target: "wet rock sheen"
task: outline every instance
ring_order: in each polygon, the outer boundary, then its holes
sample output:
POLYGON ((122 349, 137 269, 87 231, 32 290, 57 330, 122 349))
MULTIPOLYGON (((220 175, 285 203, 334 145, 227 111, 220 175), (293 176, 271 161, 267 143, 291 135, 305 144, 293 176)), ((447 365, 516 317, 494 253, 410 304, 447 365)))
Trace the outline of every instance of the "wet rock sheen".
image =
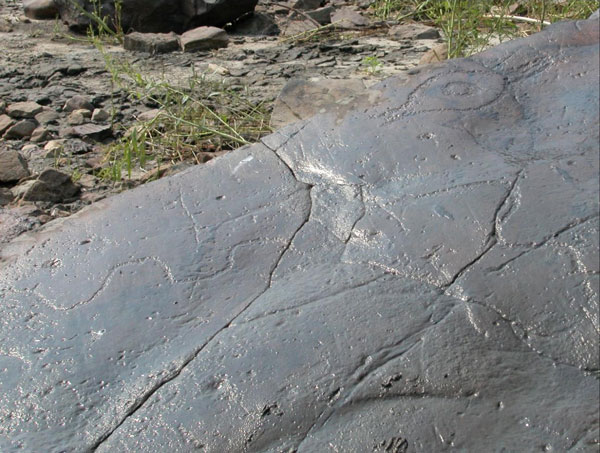
POLYGON ((0 271, 0 452, 35 451, 155 452, 160 451, 255 452, 486 451, 594 451, 598 442, 598 290, 599 286, 598 139, 598 19, 558 24, 527 39, 510 42, 468 59, 447 62, 415 73, 407 83, 393 77, 372 88, 379 93, 377 104, 348 111, 336 110, 285 127, 257 144, 96 204, 63 221, 50 223, 43 231, 4 246, 0 271))

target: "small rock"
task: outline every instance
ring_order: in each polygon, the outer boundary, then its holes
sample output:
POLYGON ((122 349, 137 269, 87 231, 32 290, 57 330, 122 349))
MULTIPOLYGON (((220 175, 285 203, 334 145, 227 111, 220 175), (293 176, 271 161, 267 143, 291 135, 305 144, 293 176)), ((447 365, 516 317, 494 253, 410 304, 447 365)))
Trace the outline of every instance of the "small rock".
POLYGON ((151 54, 155 54, 172 52, 179 49, 179 43, 178 36, 174 32, 168 33, 147 33, 133 32, 125 35, 123 45, 126 50, 141 52, 147 52, 151 54))
POLYGON ((419 61, 419 64, 426 64, 435 63, 446 60, 448 57, 448 49, 446 43, 442 43, 434 46, 424 54, 419 61))
POLYGON ((16 151, 9 150, 0 152, 0 183, 9 183, 16 182, 30 175, 26 161, 20 153, 16 151))
POLYGON ((13 118, 33 118, 37 114, 43 110, 43 107, 39 104, 30 100, 25 102, 19 102, 12 104, 7 107, 6 111, 9 116, 13 118))
POLYGON ((66 140, 64 139, 58 139, 56 140, 52 140, 48 141, 44 147, 44 150, 55 153, 57 152, 61 152, 63 151, 66 140))
POLYGON ((30 137, 38 125, 33 121, 24 119, 16 123, 12 127, 8 128, 3 137, 9 139, 19 139, 26 138, 30 137))
POLYGON ((26 181, 13 189, 13 193, 16 197, 26 201, 38 201, 59 202, 66 201, 73 198, 80 190, 79 186, 73 183, 70 176, 66 173, 53 169, 46 169, 39 175, 38 179, 26 181))
POLYGON ((420 24, 413 23, 409 24, 403 24, 392 27, 387 34, 399 40, 406 39, 436 39, 440 38, 439 32, 436 28, 420 24))
POLYGON ((293 5, 294 9, 306 11, 310 10, 314 10, 322 6, 323 2, 322 0, 297 0, 293 5))
POLYGON ((306 14, 314 20, 318 22, 319 24, 324 25, 331 23, 331 14, 336 10, 330 6, 326 6, 312 11, 308 11, 306 14))
POLYGON ((90 111, 93 111, 94 107, 93 105, 87 97, 80 95, 76 95, 69 99, 66 103, 63 108, 64 111, 69 112, 82 109, 90 111))
POLYGON ((35 144, 25 144, 20 150, 21 154, 25 157, 26 160, 29 160, 37 154, 40 150, 39 146, 35 144))
POLYGON ((43 142, 47 140, 51 137, 51 132, 47 129, 43 127, 37 127, 33 132, 30 140, 35 143, 38 143, 43 142))
POLYGON ((14 197, 10 189, 2 187, 0 187, 0 207, 4 206, 10 203, 14 200, 14 197))
POLYGON ((233 34, 251 36, 265 36, 278 35, 280 32, 279 28, 271 16, 263 13, 254 13, 240 19, 240 20, 235 23, 229 31, 233 34))
POLYGON ((83 109, 79 109, 70 113, 66 120, 69 125, 80 125, 86 123, 87 119, 91 117, 91 111, 83 109))
POLYGON ((24 8, 24 12, 26 16, 32 19, 40 20, 55 19, 58 15, 58 10, 53 0, 24 0, 23 4, 24 8))
POLYGON ((93 189, 98 185, 99 179, 93 175, 89 174, 83 174, 78 181, 78 184, 84 189, 93 189))
POLYGON ((106 110, 102 109, 94 109, 91 118, 93 122, 102 122, 107 121, 110 117, 110 115, 106 110))
POLYGON ((207 26, 205 27, 199 27, 183 33, 180 38, 180 44, 183 52, 190 52, 215 49, 228 46, 228 35, 223 29, 207 26))
POLYGON ((51 109, 44 109, 43 111, 35 115, 35 118, 37 122, 43 125, 54 123, 60 118, 59 114, 55 111, 51 109))
POLYGON ((60 135, 63 137, 88 137, 95 140, 101 140, 112 136, 112 129, 110 125, 106 125, 90 123, 75 126, 60 131, 60 135))
POLYGON ((369 24, 369 20, 364 16, 358 12, 350 8, 345 7, 339 9, 335 11, 331 14, 331 22, 336 24, 337 27, 344 29, 355 29, 367 26, 369 24))
POLYGON ((137 120, 143 122, 147 122, 151 121, 157 117, 163 111, 160 109, 153 109, 144 112, 138 115, 137 120))
POLYGON ((4 132, 12 126, 15 122, 14 120, 7 115, 3 114, 1 115, 0 116, 0 136, 4 134, 4 132))

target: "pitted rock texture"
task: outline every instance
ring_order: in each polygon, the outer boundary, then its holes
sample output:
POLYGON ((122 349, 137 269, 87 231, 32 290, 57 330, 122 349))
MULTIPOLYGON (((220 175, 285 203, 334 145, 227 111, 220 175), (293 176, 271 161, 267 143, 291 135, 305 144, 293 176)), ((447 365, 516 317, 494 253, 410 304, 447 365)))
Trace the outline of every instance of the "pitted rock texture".
POLYGON ((240 452, 493 451, 594 451, 598 445, 598 235, 599 231, 598 192, 598 20, 558 24, 528 39, 511 42, 477 56, 430 67, 403 84, 392 78, 380 85, 381 104, 344 115, 326 114, 282 129, 258 144, 97 204, 28 238, 22 237, 3 250, 4 263, 0 273, 0 391, 0 451, 133 452, 180 451, 240 452))

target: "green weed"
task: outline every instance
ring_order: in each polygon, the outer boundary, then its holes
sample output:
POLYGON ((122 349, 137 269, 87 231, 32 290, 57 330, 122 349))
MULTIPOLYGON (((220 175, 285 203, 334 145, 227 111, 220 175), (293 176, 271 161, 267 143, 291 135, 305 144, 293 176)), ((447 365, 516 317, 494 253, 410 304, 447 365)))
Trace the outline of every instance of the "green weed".
POLYGON ((467 56, 486 48, 494 38, 501 41, 528 34, 542 29, 545 24, 567 19, 579 19, 586 18, 600 6, 598 0, 569 0, 558 2, 547 0, 525 0, 518 2, 510 0, 377 0, 373 7, 373 14, 382 19, 403 20, 407 18, 434 25, 441 29, 448 46, 448 58, 467 56))
POLYGON ((240 93, 231 89, 226 84, 213 81, 194 71, 180 86, 163 79, 155 80, 145 75, 127 59, 118 59, 104 49, 102 42, 96 39, 95 44, 103 56, 114 87, 125 90, 133 101, 158 107, 160 113, 154 119, 134 125, 116 142, 107 148, 107 161, 112 170, 100 175, 113 180, 120 180, 122 176, 131 177, 132 169, 137 166, 144 168, 148 162, 177 162, 191 159, 198 163, 203 162, 198 153, 229 150, 254 142, 272 130, 268 127, 269 113, 266 105, 249 102, 244 92, 240 93))
POLYGON ((362 60, 361 65, 366 68, 366 71, 371 74, 374 75, 382 71, 383 66, 382 62, 375 56, 367 56, 362 60))

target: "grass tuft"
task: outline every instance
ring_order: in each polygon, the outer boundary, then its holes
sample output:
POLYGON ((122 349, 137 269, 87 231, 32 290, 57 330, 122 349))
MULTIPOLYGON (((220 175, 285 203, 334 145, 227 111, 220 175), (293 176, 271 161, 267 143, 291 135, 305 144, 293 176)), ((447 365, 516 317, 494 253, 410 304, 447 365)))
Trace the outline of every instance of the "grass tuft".
POLYGON ((381 19, 402 21, 408 19, 432 24, 440 28, 448 45, 448 58, 463 57, 482 50, 495 40, 501 41, 527 35, 533 32, 541 30, 545 24, 567 19, 581 19, 589 17, 599 6, 598 0, 565 0, 560 2, 548 0, 523 0, 519 2, 514 0, 377 0, 373 7, 373 13, 381 19))

